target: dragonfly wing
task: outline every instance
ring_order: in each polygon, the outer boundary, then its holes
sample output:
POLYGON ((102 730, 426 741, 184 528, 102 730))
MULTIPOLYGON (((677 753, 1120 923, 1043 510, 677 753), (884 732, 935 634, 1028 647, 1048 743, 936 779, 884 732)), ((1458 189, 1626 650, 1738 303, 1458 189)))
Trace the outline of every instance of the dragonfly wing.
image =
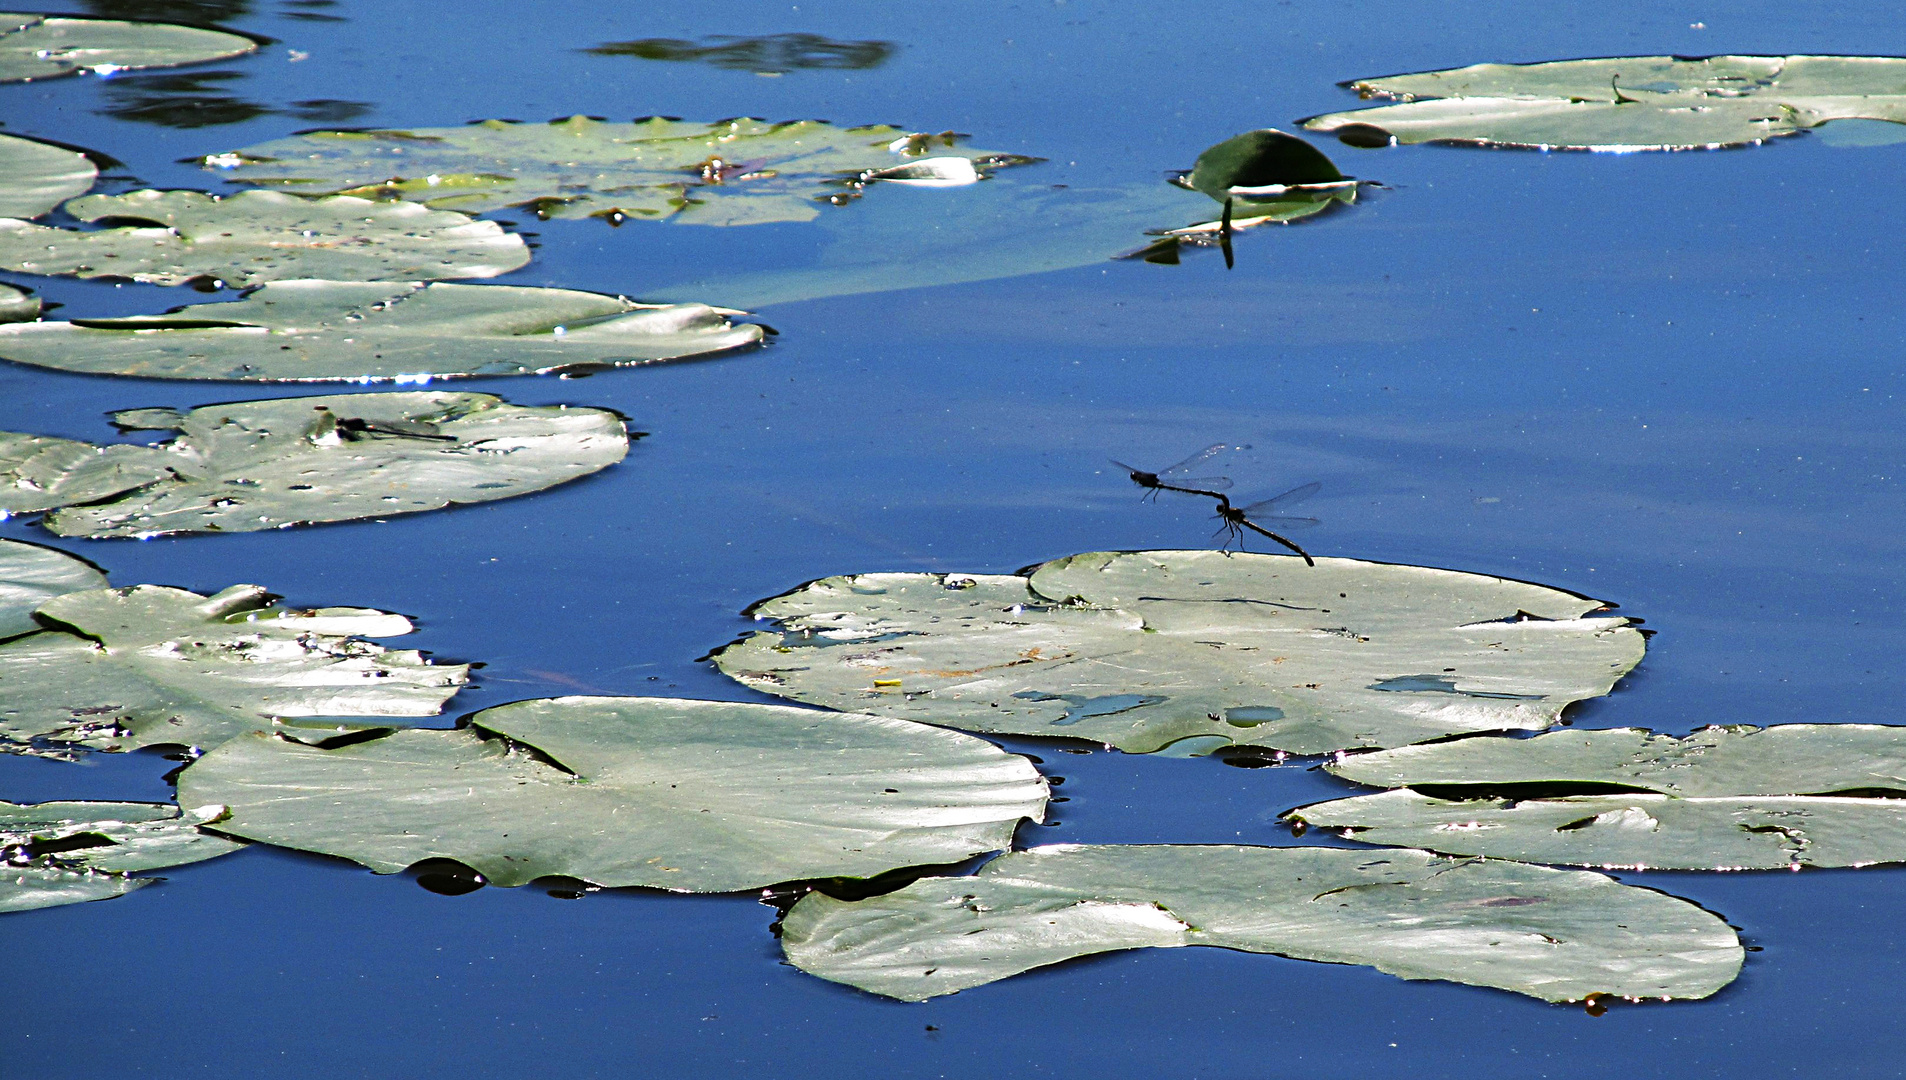
POLYGON ((1233 485, 1230 478, 1220 476, 1208 477, 1183 477, 1173 476, 1168 479, 1171 484, 1181 487, 1209 490, 1227 490, 1233 485))
POLYGON ((1204 448, 1176 463, 1158 471, 1158 475, 1163 476, 1181 473, 1186 470, 1228 449, 1228 443, 1218 443, 1204 448))
POLYGON ((1308 517, 1272 516, 1274 517, 1255 517, 1250 519, 1256 524, 1274 531, 1294 531, 1312 528, 1320 524, 1320 519, 1308 517))
POLYGON ((1289 507, 1308 499, 1316 494, 1321 488, 1321 482, 1311 482, 1268 499, 1254 503, 1244 508, 1245 514, 1264 513, 1277 509, 1289 507))

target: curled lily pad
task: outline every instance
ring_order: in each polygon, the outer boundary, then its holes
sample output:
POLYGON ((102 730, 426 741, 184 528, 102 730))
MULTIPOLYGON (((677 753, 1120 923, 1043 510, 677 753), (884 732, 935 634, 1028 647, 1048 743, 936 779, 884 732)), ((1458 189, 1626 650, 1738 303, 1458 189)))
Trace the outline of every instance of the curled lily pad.
POLYGON ((1677 797, 1646 793, 1537 798, 1443 799, 1405 788, 1298 808, 1285 816, 1308 825, 1340 831, 1344 837, 1370 843, 1418 846, 1447 853, 1608 868, 1708 870, 1796 869, 1802 866, 1834 867, 1906 862, 1906 799, 1816 796, 1677 797))
POLYGON ((121 278, 173 286, 208 278, 241 286, 288 278, 370 281, 492 277, 527 265, 531 256, 522 238, 491 222, 402 202, 377 202, 346 196, 310 199, 267 191, 247 191, 221 197, 190 191, 140 190, 121 195, 89 195, 66 203, 65 211, 83 221, 110 220, 122 227, 83 232, 0 218, 0 268, 34 274, 121 278))
POLYGON ((560 289, 504 286, 307 280, 274 282, 247 294, 241 301, 184 306, 162 315, 34 323, 0 328, 0 358, 61 370, 146 377, 248 381, 424 381, 434 378, 580 372, 716 353, 760 344, 763 327, 728 320, 741 312, 694 303, 650 305, 602 294, 560 289))
POLYGON ((35 609, 51 598, 65 593, 106 587, 106 576, 90 562, 55 549, 13 540, 0 540, 0 640, 41 629, 31 615, 35 609))
POLYGON ((1575 1001, 1604 995, 1634 998, 1704 998, 1736 978, 1744 956, 1736 934, 1723 920, 1685 901, 1586 872, 1566 872, 1512 863, 1450 860, 1411 850, 1374 852, 1308 847, 1057 845, 1003 855, 970 877, 926 878, 890 894, 852 903, 812 892, 795 904, 780 927, 788 961, 815 975, 901 1000, 925 1000, 1075 957, 1126 948, 1206 945, 1336 963, 1366 964, 1406 979, 1438 979, 1510 990, 1551 1001, 1575 1001))
POLYGON ((1589 785, 1684 796, 1883 794, 1906 797, 1906 727, 1858 724, 1795 724, 1758 727, 1747 725, 1709 726, 1681 738, 1635 728, 1557 731, 1529 739, 1478 738, 1350 756, 1325 766, 1330 772, 1357 783, 1382 787, 1466 787, 1478 792, 1589 785))
POLYGON ((237 56, 257 50, 258 42, 239 35, 172 24, 55 17, 40 14, 0 12, 0 82, 34 80, 88 71, 106 74, 123 69, 179 66, 237 56))
POLYGON ((69 149, 15 136, 0 134, 0 218, 31 218, 46 213, 68 199, 89 190, 97 176, 98 169, 87 156, 69 149))
POLYGON ((41 308, 40 300, 30 292, 10 285, 0 284, 0 323, 17 322, 32 320, 39 315, 41 308))
POLYGON ((422 511, 506 498, 552 487, 613 465, 627 454, 628 436, 622 420, 613 412, 585 407, 515 407, 487 394, 417 391, 236 402, 188 410, 142 409, 113 414, 122 429, 178 430, 179 436, 159 446, 107 445, 0 431, 0 511, 49 511, 42 524, 59 535, 97 537, 147 536, 172 532, 241 532, 422 511))
POLYGON ((0 803, 0 914, 113 897, 146 885, 153 879, 128 877, 128 873, 188 864, 224 855, 245 845, 197 829, 223 811, 217 807, 184 813, 173 803, 53 802, 33 804, 0 803))
MULTIPOLYGON (((685 224, 734 225, 813 220, 824 203, 850 201, 872 173, 940 153, 958 144, 957 134, 926 135, 886 126, 839 128, 821 121, 770 122, 745 118, 706 123, 653 118, 617 124, 578 116, 542 124, 488 120, 463 127, 388 131, 318 131, 206 157, 202 162, 241 182, 304 193, 341 193, 414 200, 430 206, 476 213, 522 205, 545 217, 662 220, 685 224)), ((1033 159, 969 151, 964 155, 986 169, 1033 159)))
POLYGON ((155 585, 65 593, 42 604, 38 614, 56 628, 0 643, 0 738, 108 750, 127 750, 150 745, 216 746, 240 733, 272 729, 274 717, 418 717, 435 715, 468 679, 468 666, 430 664, 419 651, 388 649, 361 639, 400 636, 413 629, 405 617, 366 608, 291 609, 278 606, 264 588, 238 585, 210 597, 155 585))
POLYGON ((873 875, 900 866, 951 862, 1007 846, 1020 818, 1041 819, 1048 789, 1029 761, 968 736, 895 720, 764 705, 661 698, 574 697, 525 701, 482 711, 461 731, 409 730, 328 750, 264 736, 235 739, 192 764, 179 778, 182 800, 230 806, 220 830, 259 841, 350 858, 385 874, 431 858, 454 858, 504 887, 558 874, 608 886, 643 886, 689 892, 727 892, 804 878, 873 875))
POLYGON ((1358 181, 1344 176, 1324 154, 1300 138, 1274 129, 1262 129, 1237 135, 1201 152, 1192 170, 1173 179, 1179 185, 1205 194, 1224 206, 1221 219, 1153 233, 1161 238, 1144 248, 1122 254, 1120 258, 1140 258, 1152 263, 1175 264, 1182 246, 1228 245, 1231 232, 1266 224, 1286 224, 1355 202, 1358 181))
POLYGON ((719 669, 753 688, 796 700, 979 731, 1086 738, 1132 752, 1253 745, 1307 754, 1418 742, 1463 732, 1548 727, 1570 702, 1605 694, 1642 658, 1644 639, 1627 619, 1599 614, 1607 605, 1563 590, 1482 575, 1338 558, 1308 566, 1294 557, 1199 550, 1075 554, 1014 575, 888 573, 825 578, 754 606, 750 613, 778 624, 713 654, 719 669))
POLYGON ((1704 149, 1754 144, 1844 118, 1906 122, 1906 58, 1830 56, 1642 56, 1515 64, 1479 64, 1464 68, 1360 80, 1345 84, 1363 96, 1398 100, 1399 104, 1312 117, 1302 122, 1308 130, 1336 133, 1349 142, 1444 142, 1480 145, 1614 151, 1704 149))

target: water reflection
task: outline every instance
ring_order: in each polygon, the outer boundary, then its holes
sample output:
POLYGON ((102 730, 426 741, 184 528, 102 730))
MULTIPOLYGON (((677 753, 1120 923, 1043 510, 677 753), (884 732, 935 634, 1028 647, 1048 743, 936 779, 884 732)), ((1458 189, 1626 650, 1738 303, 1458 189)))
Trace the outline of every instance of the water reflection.
POLYGON ((251 14, 250 0, 82 0, 82 6, 86 13, 99 18, 138 21, 173 22, 204 25, 223 23, 251 14))
POLYGON ((656 38, 607 43, 583 51, 598 55, 633 56, 649 60, 702 62, 725 69, 777 74, 804 69, 871 69, 884 64, 899 48, 889 41, 839 41, 808 33, 787 33, 754 37, 719 35, 705 36, 700 44, 680 39, 656 38))
POLYGON ((287 115, 315 122, 335 124, 353 120, 372 110, 371 103, 332 99, 307 99, 280 107, 253 101, 228 91, 227 84, 245 77, 243 72, 223 70, 178 73, 120 75, 105 84, 106 107, 96 111, 118 119, 166 127, 187 129, 240 123, 265 115, 287 115))
POLYGON ((337 6, 337 0, 285 0, 284 7, 288 9, 282 13, 284 17, 295 20, 317 22, 344 22, 348 20, 343 16, 330 13, 320 10, 337 6))

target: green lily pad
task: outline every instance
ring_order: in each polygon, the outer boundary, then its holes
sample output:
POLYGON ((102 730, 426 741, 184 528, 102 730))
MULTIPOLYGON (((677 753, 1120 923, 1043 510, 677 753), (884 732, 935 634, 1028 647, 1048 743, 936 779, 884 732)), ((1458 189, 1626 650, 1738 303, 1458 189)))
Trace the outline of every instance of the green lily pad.
POLYGON ((1608 868, 1707 870, 1796 869, 1802 866, 1837 867, 1906 862, 1906 800, 1820 796, 1745 796, 1684 798, 1648 793, 1574 796, 1548 799, 1442 799, 1406 788, 1301 807, 1285 815, 1306 825, 1337 830, 1347 838, 1375 844, 1423 847, 1446 853, 1608 868))
POLYGON ((71 200, 63 209, 81 221, 152 222, 93 231, 54 228, 0 218, 0 269, 36 274, 126 278, 141 282, 176 285, 209 278, 238 287, 287 278, 390 282, 394 279, 484 278, 506 273, 528 264, 531 255, 522 238, 491 222, 402 202, 374 202, 349 196, 309 199, 268 191, 246 191, 220 197, 189 191, 140 190, 121 195, 93 195, 71 200))
MULTIPOLYGON (((851 201, 877 172, 952 148, 959 139, 953 132, 930 136, 884 125, 842 129, 821 121, 769 122, 746 118, 704 123, 658 118, 616 124, 577 116, 541 124, 488 120, 462 127, 388 131, 318 131, 202 158, 234 181, 303 193, 339 193, 414 200, 436 208, 476 213, 520 206, 546 217, 668 221, 681 224, 736 225, 813 220, 824 204, 851 201)), ((1033 159, 968 151, 964 155, 987 169, 1033 159)))
POLYGON ((609 467, 627 454, 628 436, 621 417, 601 408, 512 406, 489 394, 414 391, 237 402, 189 410, 145 409, 114 413, 113 422, 124 429, 178 430, 179 436, 159 446, 107 445, 0 431, 0 509, 16 513, 50 510, 41 523, 60 536, 139 537, 175 532, 242 532, 416 512, 501 499, 545 489, 609 467))
POLYGON ((437 378, 580 372, 712 354, 761 344, 763 327, 728 320, 741 312, 694 303, 651 305, 596 293, 536 287, 308 280, 269 283, 238 301, 184 306, 163 315, 0 326, 0 358, 61 370, 158 378, 248 381, 426 381, 437 378))
POLYGON ((105 574, 90 562, 55 549, 13 540, 0 540, 0 640, 41 629, 32 616, 33 611, 52 597, 71 592, 106 587, 105 574))
POLYGON ((1558 731, 1528 739, 1479 738, 1351 756, 1325 766, 1328 771, 1353 782, 1380 787, 1429 786, 1474 788, 1478 792, 1535 786, 1600 785, 1686 797, 1766 795, 1906 794, 1906 727, 1857 724, 1793 724, 1758 727, 1747 725, 1711 726, 1679 738, 1636 728, 1558 731))
POLYGON ((88 71, 105 74, 124 69, 180 66, 231 57, 257 50, 256 40, 230 33, 169 24, 55 17, 31 13, 0 12, 0 82, 35 80, 88 71))
POLYGON ((1345 84, 1363 96, 1399 100, 1399 104, 1312 117, 1302 122, 1308 130, 1335 133, 1351 142, 1441 143, 1612 151, 1708 149, 1755 144, 1845 118, 1906 123, 1906 58, 1829 56, 1719 56, 1703 58, 1647 56, 1575 60, 1528 64, 1480 64, 1463 68, 1361 80, 1345 84))
POLYGON ((1512 863, 1447 860, 1418 850, 1362 851, 1307 847, 1057 845, 1004 855, 969 877, 925 878, 893 893, 853 903, 812 892, 795 904, 780 927, 787 960, 808 973, 901 1000, 926 1000, 1071 958, 1127 948, 1205 945, 1335 963, 1364 964, 1406 979, 1437 979, 1506 989, 1555 1002, 1606 996, 1637 998, 1705 998, 1736 978, 1744 956, 1736 934, 1724 921, 1691 903, 1584 871, 1567 872, 1512 863))
POLYGON ((36 318, 41 310, 41 304, 38 298, 28 291, 13 286, 0 283, 0 323, 28 321, 36 318))
POLYGON ((1147 753, 1195 738, 1202 753, 1228 745, 1264 746, 1302 754, 1412 743, 1463 732, 1545 728, 1572 702, 1604 694, 1643 657, 1644 640, 1626 618, 1601 615, 1602 602, 1540 585, 1432 568, 1325 557, 1309 568, 1296 557, 1204 551, 1081 553, 1014 575, 887 573, 825 578, 754 606, 751 614, 779 625, 715 652, 721 671, 763 692, 839 709, 872 712, 976 731, 1080 738, 1147 753))
POLYGON ((15 136, 0 134, 0 218, 32 218, 48 212, 63 202, 88 190, 97 178, 97 167, 85 155, 69 149, 15 136))
POLYGON ((413 628, 404 616, 360 608, 288 609, 256 585, 233 586, 211 597, 155 585, 65 593, 42 604, 38 613, 57 628, 0 643, 0 737, 23 743, 33 741, 103 750, 128 750, 151 745, 215 746, 241 733, 272 729, 275 717, 422 717, 435 715, 468 679, 468 665, 431 663, 417 651, 388 649, 361 639, 401 636, 413 628))
POLYGON ((127 877, 130 872, 176 866, 211 859, 246 845, 202 832, 196 827, 216 817, 222 807, 184 813, 174 804, 93 802, 51 802, 35 804, 0 803, 0 850, 7 860, 0 868, 0 914, 115 897, 150 883, 153 879, 127 877))
POLYGON ((219 830, 273 844, 341 856, 388 874, 429 858, 454 858, 504 887, 558 874, 608 886, 642 886, 687 892, 727 892, 816 877, 868 876, 901 866, 948 863, 1007 846, 1020 818, 1041 819, 1048 789, 1030 761, 971 737, 901 721, 775 706, 662 698, 574 697, 525 701, 482 711, 461 731, 412 730, 328 750, 264 736, 235 739, 191 765, 178 777, 183 801, 230 806, 219 830))

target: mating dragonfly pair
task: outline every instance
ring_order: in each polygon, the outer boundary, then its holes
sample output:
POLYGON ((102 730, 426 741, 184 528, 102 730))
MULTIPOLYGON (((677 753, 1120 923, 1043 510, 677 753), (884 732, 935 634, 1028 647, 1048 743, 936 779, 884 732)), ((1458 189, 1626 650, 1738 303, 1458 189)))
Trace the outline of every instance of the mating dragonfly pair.
POLYGON ((1128 472, 1132 481, 1147 490, 1147 497, 1155 497, 1161 491, 1203 496, 1217 500, 1216 517, 1222 523, 1213 536, 1226 535, 1225 548, 1234 540, 1243 551, 1245 530, 1253 531, 1276 542, 1302 557, 1307 565, 1314 566, 1314 560, 1301 546, 1267 526, 1293 531, 1318 525, 1319 519, 1273 514, 1312 497, 1322 486, 1314 482, 1297 487, 1276 496, 1241 507, 1234 506, 1224 491, 1231 486, 1231 480, 1223 476, 1192 477, 1189 472, 1230 447, 1221 442, 1205 448, 1175 464, 1155 471, 1142 470, 1115 460, 1111 463, 1128 472))

